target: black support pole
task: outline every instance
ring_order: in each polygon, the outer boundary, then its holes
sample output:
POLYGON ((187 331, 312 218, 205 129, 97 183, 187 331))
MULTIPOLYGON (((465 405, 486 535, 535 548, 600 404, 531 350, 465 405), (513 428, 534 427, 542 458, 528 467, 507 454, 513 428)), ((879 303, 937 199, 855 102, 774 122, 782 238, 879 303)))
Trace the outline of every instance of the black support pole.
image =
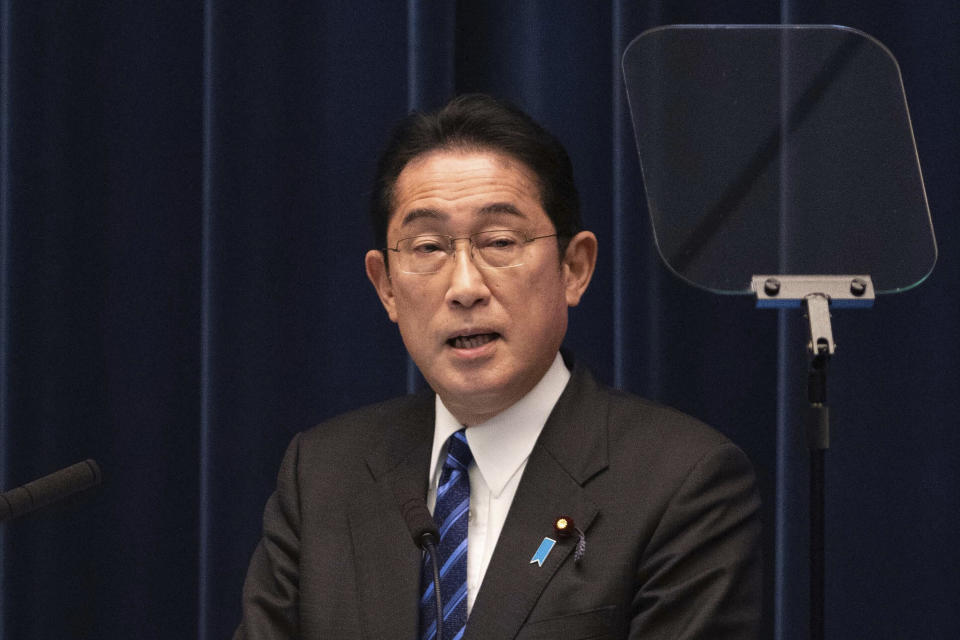
POLYGON ((824 349, 812 357, 808 373, 808 416, 806 425, 808 446, 810 453, 810 615, 809 637, 813 640, 823 640, 825 636, 824 614, 825 588, 825 455, 829 445, 829 414, 826 395, 826 377, 830 354, 824 349))

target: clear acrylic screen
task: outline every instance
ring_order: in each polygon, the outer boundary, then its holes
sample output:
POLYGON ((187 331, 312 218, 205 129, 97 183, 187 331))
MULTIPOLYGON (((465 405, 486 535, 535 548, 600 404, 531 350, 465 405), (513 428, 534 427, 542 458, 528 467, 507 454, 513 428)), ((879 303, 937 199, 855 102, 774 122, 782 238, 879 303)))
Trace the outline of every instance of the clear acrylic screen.
POLYGON ((624 51, 623 66, 648 203, 658 249, 670 269, 693 284, 716 292, 749 294, 751 276, 762 274, 869 274, 878 293, 891 293, 915 286, 929 274, 936 259, 936 248, 898 65, 887 49, 869 36, 847 28, 823 26, 724 26, 666 26, 640 34, 624 51))

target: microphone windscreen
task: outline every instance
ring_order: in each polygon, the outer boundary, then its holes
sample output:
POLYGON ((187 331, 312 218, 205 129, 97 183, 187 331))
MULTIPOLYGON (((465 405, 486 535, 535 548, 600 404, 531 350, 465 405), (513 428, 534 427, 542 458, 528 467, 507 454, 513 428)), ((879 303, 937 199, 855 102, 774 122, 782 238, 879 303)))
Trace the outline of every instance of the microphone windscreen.
POLYGON ((425 541, 424 539, 425 535, 432 536, 435 541, 439 538, 437 527, 423 499, 419 498, 411 498, 401 505, 401 511, 413 539, 417 546, 422 548, 425 541))
POLYGON ((89 459, 38 479, 0 495, 0 521, 17 517, 100 483, 102 479, 100 468, 94 460, 89 459))
POLYGON ((424 489, 423 485, 411 479, 407 482, 399 481, 393 485, 393 491, 399 505, 402 516, 416 545, 423 549, 425 535, 432 536, 435 541, 439 539, 438 530, 426 505, 423 493, 424 489))

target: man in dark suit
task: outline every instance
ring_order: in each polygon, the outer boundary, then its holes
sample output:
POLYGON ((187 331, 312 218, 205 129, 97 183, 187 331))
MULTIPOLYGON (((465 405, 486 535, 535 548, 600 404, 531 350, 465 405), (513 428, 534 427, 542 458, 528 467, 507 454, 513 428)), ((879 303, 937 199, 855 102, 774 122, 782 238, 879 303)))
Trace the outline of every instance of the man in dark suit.
POLYGON ((425 498, 438 523, 443 639, 753 638, 759 625, 760 581, 758 503, 750 464, 735 445, 690 417, 602 386, 560 349, 567 327, 567 308, 578 304, 592 277, 597 251, 596 236, 582 229, 570 162, 558 141, 516 108, 484 96, 462 96, 435 113, 411 115, 398 127, 379 165, 373 209, 377 247, 366 255, 366 271, 383 305, 433 392, 391 401, 346 414, 295 437, 284 459, 276 490, 265 509, 263 537, 254 554, 244 588, 244 615, 235 638, 434 638, 437 626, 431 567, 413 542, 400 507, 412 496, 425 498))

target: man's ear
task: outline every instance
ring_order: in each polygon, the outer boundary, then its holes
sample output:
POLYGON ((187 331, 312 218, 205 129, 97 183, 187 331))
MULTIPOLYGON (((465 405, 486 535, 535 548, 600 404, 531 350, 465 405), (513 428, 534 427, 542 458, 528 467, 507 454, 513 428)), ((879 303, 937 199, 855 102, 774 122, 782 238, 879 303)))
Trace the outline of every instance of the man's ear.
POLYGON ((391 279, 387 269, 383 252, 379 250, 369 250, 365 257, 365 266, 367 275, 374 287, 391 321, 397 322, 396 309, 396 303, 391 279))
POLYGON ((598 248, 598 243, 594 234, 589 231, 581 231, 569 241, 562 263, 563 276, 565 280, 566 296, 567 305, 572 307, 577 305, 590 282, 595 268, 598 248))

